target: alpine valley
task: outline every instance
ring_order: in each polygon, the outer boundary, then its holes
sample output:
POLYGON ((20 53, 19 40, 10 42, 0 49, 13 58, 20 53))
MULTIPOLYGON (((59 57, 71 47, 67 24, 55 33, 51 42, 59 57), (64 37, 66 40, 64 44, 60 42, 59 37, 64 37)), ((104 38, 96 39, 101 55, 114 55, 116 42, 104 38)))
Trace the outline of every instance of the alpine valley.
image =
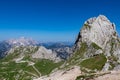
POLYGON ((0 80, 119 80, 120 78, 120 39, 117 33, 116 29, 115 24, 110 22, 107 18, 107 17, 103 15, 98 15, 100 16, 91 18, 84 22, 83 26, 78 34, 77 38, 74 44, 69 42, 61 42, 51 43, 53 42, 45 43, 41 43, 34 40, 25 38, 23 37, 19 39, 13 39, 0 42, 0 80))

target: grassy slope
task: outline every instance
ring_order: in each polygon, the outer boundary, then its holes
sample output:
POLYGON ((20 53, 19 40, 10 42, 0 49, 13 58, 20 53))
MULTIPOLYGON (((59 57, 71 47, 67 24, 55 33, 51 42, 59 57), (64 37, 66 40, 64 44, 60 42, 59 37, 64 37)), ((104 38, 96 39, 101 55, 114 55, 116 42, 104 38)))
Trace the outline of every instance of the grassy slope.
POLYGON ((42 75, 48 75, 53 69, 57 68, 61 65, 62 65, 63 62, 55 63, 53 61, 45 59, 43 59, 41 60, 35 64, 35 67, 40 71, 42 75))
MULTIPOLYGON (((87 44, 88 43, 82 43, 79 45, 81 45, 80 49, 75 52, 70 59, 67 60, 67 64, 68 63, 71 65, 79 64, 82 60, 82 58, 83 60, 85 55, 87 55, 85 53, 89 48, 87 44)), ((99 46, 94 43, 91 43, 91 48, 97 49, 95 50, 101 49, 99 46)))
POLYGON ((34 66, 40 73, 42 75, 47 75, 53 70, 56 68, 57 68, 61 65, 62 65, 63 62, 55 63, 53 61, 46 59, 41 60, 37 59, 34 59, 30 57, 32 53, 34 53, 37 49, 38 48, 34 48, 34 50, 28 49, 30 48, 26 49, 27 50, 23 53, 26 54, 23 56, 25 56, 22 60, 26 61, 28 62, 21 63, 17 63, 13 60, 21 55, 18 55, 22 53, 20 53, 24 48, 22 47, 20 48, 15 50, 15 51, 4 58, 0 60, 0 80, 4 80, 2 79, 9 80, 15 80, 16 77, 17 79, 18 80, 30 80, 34 77, 40 77, 40 76, 37 71, 33 68, 34 67, 30 65, 29 67, 28 63, 29 61, 32 62, 36 63, 34 65, 34 66))
POLYGON ((98 69, 96 70, 101 70, 106 62, 107 60, 105 56, 103 55, 105 54, 99 54, 101 55, 97 55, 91 58, 87 59, 83 61, 82 61, 80 65, 83 67, 93 70, 98 69))
POLYGON ((80 63, 81 69, 84 69, 82 71, 86 73, 86 74, 81 75, 76 78, 76 80, 84 80, 82 79, 86 80, 93 79, 95 76, 96 75, 91 73, 94 73, 94 70, 100 70, 98 71, 102 70, 103 67, 107 60, 105 56, 103 55, 105 54, 100 54, 98 55, 97 55, 88 59, 84 60, 80 63), (85 68, 89 69, 91 71, 87 71, 85 68))
POLYGON ((69 63, 69 65, 76 65, 74 64, 78 63, 78 60, 80 62, 79 58, 80 59, 84 57, 85 50, 86 51, 88 46, 87 45, 86 43, 81 43, 81 48, 74 53, 71 58, 67 60, 67 63, 69 63))

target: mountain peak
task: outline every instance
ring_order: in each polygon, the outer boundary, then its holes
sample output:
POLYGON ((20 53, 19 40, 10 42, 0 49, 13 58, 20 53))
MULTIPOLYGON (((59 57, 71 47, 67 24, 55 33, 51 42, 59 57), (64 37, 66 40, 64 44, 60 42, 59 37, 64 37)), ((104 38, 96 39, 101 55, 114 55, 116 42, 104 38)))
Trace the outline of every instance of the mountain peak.
POLYGON ((89 44, 93 42, 100 46, 100 47, 104 47, 105 46, 107 41, 108 41, 112 38, 117 38, 117 34, 116 33, 118 32, 116 32, 114 23, 111 23, 106 16, 102 15, 97 16, 99 17, 94 17, 89 19, 86 21, 85 22, 83 26, 83 27, 79 33, 78 40, 77 38, 76 42, 79 41, 85 42, 89 44))
POLYGON ((103 21, 109 23, 111 23, 106 16, 102 15, 97 16, 99 17, 93 17, 89 19, 84 23, 87 24, 93 24, 95 22, 99 22, 103 21))
MULTIPOLYGON (((110 22, 110 20, 106 17, 103 15, 99 15, 98 17, 94 17, 89 19, 86 21, 85 22, 81 30, 78 35, 78 37, 75 43, 75 55, 79 54, 78 55, 78 57, 82 59, 89 58, 88 61, 89 64, 89 59, 94 57, 98 55, 100 58, 100 55, 104 55, 101 57, 103 57, 105 61, 104 62, 103 67, 102 65, 101 70, 106 71, 110 69, 120 69, 120 65, 118 64, 120 61, 120 41, 118 37, 117 30, 116 32, 114 23, 110 22)), ((94 63, 93 66, 95 65, 94 63)), ((73 57, 74 59, 74 56, 73 57)))
POLYGON ((23 37, 21 37, 17 39, 12 39, 5 41, 7 42, 11 45, 20 46, 25 46, 32 45, 36 45, 38 43, 34 40, 23 37))
POLYGON ((102 15, 100 14, 97 18, 108 20, 108 18, 104 15, 102 15))

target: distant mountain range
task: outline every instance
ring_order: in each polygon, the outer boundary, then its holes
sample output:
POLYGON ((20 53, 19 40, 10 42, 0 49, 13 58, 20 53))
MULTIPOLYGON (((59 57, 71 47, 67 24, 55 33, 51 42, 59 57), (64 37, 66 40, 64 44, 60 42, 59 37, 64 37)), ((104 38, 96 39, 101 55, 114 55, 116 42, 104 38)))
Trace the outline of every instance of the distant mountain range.
POLYGON ((0 57, 4 57, 11 48, 18 46, 18 47, 21 46, 44 46, 45 48, 53 50, 53 51, 59 53, 59 54, 57 55, 60 56, 60 54, 62 55, 66 55, 66 57, 62 56, 65 58, 67 58, 68 52, 66 52, 65 48, 64 50, 65 47, 70 48, 74 45, 73 44, 72 42, 46 42, 44 43, 38 42, 34 40, 23 37, 22 37, 18 39, 13 39, 2 41, 0 43, 0 57), (59 52, 58 49, 61 49, 62 51, 62 53, 60 53, 59 52))
POLYGON ((57 48, 70 47, 71 47, 75 44, 72 42, 48 42, 44 43, 40 43, 38 44, 44 46, 49 49, 57 48))
POLYGON ((46 43, 40 43, 39 45, 46 47, 48 49, 50 49, 58 54, 56 55, 63 59, 67 59, 70 55, 71 54, 73 53, 73 49, 72 48, 74 44, 73 42, 50 42, 46 43))
POLYGON ((6 41, 9 45, 16 46, 26 46, 33 45, 33 46, 38 44, 38 42, 32 39, 24 38, 26 37, 22 37, 18 39, 14 39, 6 40, 6 41))

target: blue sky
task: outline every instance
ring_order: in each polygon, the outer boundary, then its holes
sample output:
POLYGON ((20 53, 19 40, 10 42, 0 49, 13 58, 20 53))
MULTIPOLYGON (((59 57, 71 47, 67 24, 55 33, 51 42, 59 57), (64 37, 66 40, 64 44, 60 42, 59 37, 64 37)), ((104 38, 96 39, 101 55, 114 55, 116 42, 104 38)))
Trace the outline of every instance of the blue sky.
POLYGON ((0 0, 0 40, 3 40, 13 38, 18 38, 22 36, 35 39, 35 40, 44 41, 74 41, 84 22, 86 20, 91 17, 97 16, 100 14, 102 14, 106 16, 110 19, 110 21, 115 23, 118 32, 120 35, 120 0, 0 0))

